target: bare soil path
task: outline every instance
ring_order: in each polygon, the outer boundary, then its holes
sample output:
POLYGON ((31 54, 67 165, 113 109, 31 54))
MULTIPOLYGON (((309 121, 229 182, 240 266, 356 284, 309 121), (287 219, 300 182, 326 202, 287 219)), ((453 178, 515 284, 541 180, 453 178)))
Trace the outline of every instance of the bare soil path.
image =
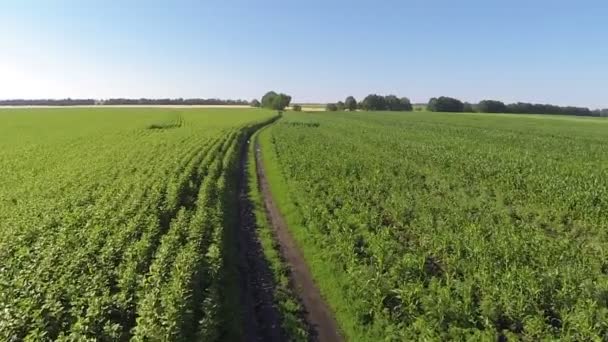
POLYGON ((237 259, 240 276, 240 299, 243 310, 243 340, 249 342, 266 341, 275 342, 288 340, 285 335, 281 325, 281 316, 274 303, 274 296, 275 286, 272 271, 267 263, 257 235, 255 217, 253 211, 253 205, 249 197, 247 164, 248 144, 244 143, 240 155, 238 190, 238 203, 239 221, 235 228, 238 246, 237 259))
POLYGON ((290 280, 304 308, 306 321, 311 328, 311 340, 316 341, 343 341, 336 322, 331 311, 323 299, 318 288, 315 284, 312 275, 302 254, 290 233, 287 224, 273 199, 263 164, 261 150, 256 139, 254 147, 258 182, 263 199, 268 219, 280 246, 282 256, 291 270, 290 280))

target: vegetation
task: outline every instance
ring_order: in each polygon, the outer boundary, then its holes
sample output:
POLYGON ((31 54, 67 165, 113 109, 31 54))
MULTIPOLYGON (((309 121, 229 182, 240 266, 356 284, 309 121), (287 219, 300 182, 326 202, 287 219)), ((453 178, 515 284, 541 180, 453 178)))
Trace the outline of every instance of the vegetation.
POLYGON ((299 112, 303 110, 302 109, 301 105, 295 104, 293 105, 291 106, 293 107, 291 107, 293 111, 299 112))
POLYGON ((353 96, 348 96, 345 100, 345 108, 350 111, 354 111, 357 109, 358 105, 357 101, 356 100, 353 96))
POLYGON ((249 105, 248 101, 242 100, 205 99, 196 98, 192 99, 148 99, 144 98, 138 99, 114 98, 105 100, 85 99, 63 99, 59 100, 49 99, 27 100, 20 99, 12 100, 0 100, 0 106, 81 106, 104 105, 249 105))
POLYGON ((592 112, 587 108, 567 106, 569 107, 562 107, 553 105, 545 104, 535 104, 518 102, 518 103, 511 104, 507 105, 507 111, 505 111, 509 113, 524 114, 547 114, 568 115, 587 116, 591 116, 592 112))
POLYGON ((270 119, 273 112, 260 110, 136 109, 71 109, 1 110, 0 116, 0 239, 0 341, 75 340, 238 340, 241 323, 234 285, 230 255, 232 242, 227 233, 233 213, 229 194, 235 186, 235 174, 240 148, 246 131, 256 124, 270 119))
POLYGON ((479 102, 477 106, 478 111, 484 113, 507 113, 507 107, 504 103, 500 101, 490 100, 484 100, 479 102))
POLYGON ((608 171, 605 167, 608 125, 602 120, 579 120, 574 118, 462 115, 419 113, 404 116, 390 113, 306 114, 291 113, 261 133, 262 147, 273 194, 309 264, 320 288, 332 308, 347 338, 354 341, 403 340, 572 340, 604 340, 608 338, 608 230, 608 171))
POLYGON ((253 107, 261 107, 261 103, 256 99, 254 99, 250 101, 250 105, 253 107))
POLYGON ((483 100, 474 106, 468 103, 463 103, 457 99, 443 96, 438 98, 431 98, 427 107, 429 111, 438 112, 468 112, 491 113, 531 114, 543 114, 566 115, 585 116, 608 116, 608 113, 602 115, 602 110, 592 111, 587 108, 581 107, 565 106, 565 107, 547 104, 536 104, 519 102, 507 105, 500 101, 494 100, 483 100))
POLYGON ((285 109, 290 104, 291 100, 291 96, 281 93, 280 94, 273 91, 270 91, 263 96, 261 103, 262 107, 269 109, 281 111, 285 109))
POLYGON ((449 97, 442 96, 438 98, 431 98, 427 106, 427 110, 434 112, 464 112, 464 106, 463 102, 457 99, 449 97))
POLYGON ((404 97, 402 98, 398 98, 394 95, 382 96, 374 94, 370 94, 360 104, 361 108, 368 111, 412 111, 413 109, 412 105, 409 99, 404 97))
POLYGON ((306 324, 303 318, 303 309, 298 301, 297 296, 294 292, 290 283, 289 276, 290 268, 282 261, 281 248, 277 243, 274 236, 274 232, 270 225, 266 214, 262 195, 259 188, 255 155, 256 151, 255 146, 253 142, 257 140, 257 132, 250 140, 248 160, 248 180, 249 196, 253 203, 258 235, 264 253, 264 257, 268 262, 274 278, 275 286, 274 300, 282 317, 282 325, 284 330, 291 341, 309 341, 309 336, 306 324))
POLYGON ((328 103, 325 108, 326 111, 335 112, 333 111, 338 111, 338 106, 336 104, 332 103, 328 103))

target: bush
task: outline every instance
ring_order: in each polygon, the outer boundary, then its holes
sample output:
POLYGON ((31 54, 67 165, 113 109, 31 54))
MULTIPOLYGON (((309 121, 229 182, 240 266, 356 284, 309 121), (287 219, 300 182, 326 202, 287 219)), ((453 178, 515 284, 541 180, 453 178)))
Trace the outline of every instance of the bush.
POLYGON ((336 104, 338 112, 339 111, 344 111, 345 109, 345 103, 341 101, 338 101, 336 104))
POLYGON ((291 105, 293 106, 291 107, 293 111, 299 112, 303 109, 302 108, 300 105, 294 104, 295 105, 291 105))
POLYGON ((442 96, 438 98, 431 98, 428 104, 427 109, 433 112, 464 112, 464 104, 459 100, 454 98, 442 96))
POLYGON ((257 99, 253 99, 250 103, 250 106, 255 107, 260 107, 261 105, 261 104, 257 99))

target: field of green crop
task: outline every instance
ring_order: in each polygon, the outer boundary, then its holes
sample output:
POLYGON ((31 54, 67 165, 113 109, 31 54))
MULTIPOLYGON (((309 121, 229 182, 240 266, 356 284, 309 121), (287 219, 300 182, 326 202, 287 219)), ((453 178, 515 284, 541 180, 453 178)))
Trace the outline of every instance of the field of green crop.
POLYGON ((309 264, 346 337, 352 341, 407 340, 528 340, 608 340, 608 121, 529 116, 441 114, 423 113, 289 113, 260 135, 266 168, 273 192, 309 264))
POLYGON ((203 340, 230 339, 239 333, 238 314, 229 306, 235 301, 219 294, 235 285, 225 281, 232 271, 222 263, 226 256, 226 221, 233 216, 226 195, 234 190, 235 165, 245 132, 250 127, 270 119, 275 114, 265 110, 181 109, 1 109, 0 117, 0 341, 81 340, 95 338, 101 340, 190 340, 195 338, 203 340))

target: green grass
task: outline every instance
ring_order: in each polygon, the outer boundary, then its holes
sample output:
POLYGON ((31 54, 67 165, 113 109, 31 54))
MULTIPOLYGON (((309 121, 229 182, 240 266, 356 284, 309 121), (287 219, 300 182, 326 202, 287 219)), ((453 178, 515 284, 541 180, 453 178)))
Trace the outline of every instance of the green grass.
POLYGON ((514 340, 599 340, 608 338, 608 171, 607 167, 608 127, 603 120, 539 116, 425 113, 288 113, 260 136, 272 190, 325 298, 333 309, 347 339, 359 341, 394 340, 495 340, 501 336, 514 340))

